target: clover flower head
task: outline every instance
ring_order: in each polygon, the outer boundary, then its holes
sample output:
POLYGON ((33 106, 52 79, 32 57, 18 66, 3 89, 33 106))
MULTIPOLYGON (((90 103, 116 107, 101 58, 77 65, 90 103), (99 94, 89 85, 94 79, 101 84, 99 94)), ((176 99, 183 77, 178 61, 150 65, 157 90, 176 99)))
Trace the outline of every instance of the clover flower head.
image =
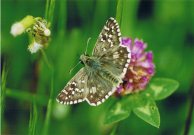
POLYGON ((123 83, 117 88, 116 95, 120 95, 127 94, 140 91, 145 89, 146 85, 147 85, 151 78, 154 74, 155 70, 155 66, 153 62, 153 55, 151 51, 147 52, 145 52, 146 47, 147 49, 147 44, 145 44, 142 40, 136 39, 134 41, 130 38, 127 38, 123 37, 122 40, 122 45, 127 46, 131 51, 131 60, 129 65, 125 76, 123 80, 123 83))

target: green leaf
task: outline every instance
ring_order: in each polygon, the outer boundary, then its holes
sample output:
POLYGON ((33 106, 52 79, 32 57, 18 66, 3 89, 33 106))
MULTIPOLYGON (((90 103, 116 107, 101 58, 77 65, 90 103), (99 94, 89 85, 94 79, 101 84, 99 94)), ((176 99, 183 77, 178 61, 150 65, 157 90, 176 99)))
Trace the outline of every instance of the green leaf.
POLYGON ((165 98, 169 96, 178 88, 179 84, 177 81, 171 79, 163 78, 153 78, 149 85, 147 89, 147 92, 151 94, 154 98, 156 100, 160 100, 165 98))
POLYGON ((160 124, 160 117, 158 109, 154 101, 154 99, 158 100, 163 99, 167 97, 173 93, 178 87, 178 82, 174 80, 162 78, 155 78, 154 80, 153 78, 147 89, 143 92, 138 93, 136 94, 132 94, 125 97, 121 100, 112 105, 109 111, 107 112, 104 123, 107 124, 113 123, 126 119, 130 114, 131 110, 140 118, 147 122, 148 123, 158 128, 159 128, 160 124))
POLYGON ((140 118, 151 125, 155 127, 159 128, 160 124, 160 115, 157 107, 154 100, 149 96, 147 98, 146 95, 142 94, 136 94, 136 100, 133 102, 135 102, 133 107, 133 112, 140 118))
POLYGON ((110 108, 106 114, 104 122, 105 124, 109 124, 117 122, 125 119, 129 116, 131 111, 130 112, 129 108, 125 107, 122 103, 124 102, 117 102, 113 104, 110 108))

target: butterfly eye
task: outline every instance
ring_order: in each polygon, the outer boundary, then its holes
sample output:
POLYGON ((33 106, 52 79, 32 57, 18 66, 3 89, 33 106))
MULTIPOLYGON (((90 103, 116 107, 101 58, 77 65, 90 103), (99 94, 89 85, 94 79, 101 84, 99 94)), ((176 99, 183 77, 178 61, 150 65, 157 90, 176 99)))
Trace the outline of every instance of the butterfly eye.
POLYGON ((80 58, 79 60, 81 64, 84 64, 82 60, 80 58))
POLYGON ((86 59, 86 61, 85 61, 87 65, 90 65, 90 67, 93 63, 94 62, 90 59, 86 59))
POLYGON ((90 62, 88 58, 86 61, 87 64, 90 62))

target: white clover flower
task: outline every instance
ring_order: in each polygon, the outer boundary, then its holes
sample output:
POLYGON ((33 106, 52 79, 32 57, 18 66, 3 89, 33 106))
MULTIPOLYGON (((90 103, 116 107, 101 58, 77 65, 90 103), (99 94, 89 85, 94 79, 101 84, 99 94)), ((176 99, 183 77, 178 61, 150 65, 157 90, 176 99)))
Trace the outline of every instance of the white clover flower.
POLYGON ((35 42, 33 42, 28 46, 28 50, 32 53, 35 53, 43 47, 44 46, 40 44, 34 41, 35 42))

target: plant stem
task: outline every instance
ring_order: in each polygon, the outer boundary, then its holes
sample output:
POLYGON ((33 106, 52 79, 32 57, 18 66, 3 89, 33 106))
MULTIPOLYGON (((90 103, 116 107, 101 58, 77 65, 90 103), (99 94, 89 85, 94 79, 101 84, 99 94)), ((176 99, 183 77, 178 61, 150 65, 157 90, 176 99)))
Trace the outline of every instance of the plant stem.
POLYGON ((54 86, 54 72, 52 69, 51 74, 51 85, 50 96, 47 106, 46 118, 45 119, 43 131, 43 135, 47 135, 50 123, 51 114, 53 106, 53 95, 54 91, 53 93, 54 88, 53 84, 54 86))
POLYGON ((116 135, 117 130, 118 126, 118 123, 113 126, 113 130, 111 131, 110 135, 116 135))
POLYGON ((54 91, 53 93, 54 87, 53 85, 54 81, 54 70, 50 63, 46 54, 44 50, 41 49, 41 52, 43 56, 43 58, 45 62, 50 70, 51 74, 51 85, 49 101, 48 100, 47 109, 46 116, 43 129, 43 133, 41 134, 46 135, 47 135, 50 123, 51 114, 52 110, 53 102, 53 95, 54 91))
POLYGON ((3 108, 1 108, 3 112, 4 104, 5 92, 6 84, 7 72, 5 68, 5 64, 2 71, 1 80, 2 80, 1 87, 2 88, 1 93, 1 101, 0 99, 2 107, 3 108))
POLYGON ((53 68, 51 65, 45 52, 42 48, 41 51, 41 52, 44 60, 50 70, 54 69, 53 68))
POLYGON ((56 0, 48 0, 46 1, 45 14, 45 19, 50 23, 52 23, 53 18, 54 14, 53 16, 54 13, 55 1, 56 0))
POLYGON ((48 20, 48 13, 50 0, 46 0, 45 15, 45 19, 48 20))
POLYGON ((30 113, 29 129, 29 135, 35 135, 36 133, 37 117, 38 119, 37 115, 38 117, 37 106, 35 99, 34 97, 33 100, 33 101, 30 113))
POLYGON ((6 85, 7 73, 8 73, 6 69, 6 64, 4 63, 1 76, 1 92, 0 99, 1 97, 0 102, 1 107, 0 114, 1 112, 0 117, 0 119, 3 120, 4 111, 5 103, 6 89, 6 85))
POLYGON ((188 135, 189 133, 189 132, 191 125, 193 111, 194 105, 194 83, 192 83, 191 90, 191 94, 189 94, 190 96, 190 102, 188 114, 186 119, 184 131, 184 135, 188 135))
POLYGON ((52 23, 53 19, 54 14, 53 16, 54 13, 55 1, 56 0, 50 0, 50 4, 49 13, 49 22, 52 23))
MULTIPOLYGON (((53 103, 53 95, 54 91, 53 93, 54 87, 53 88, 54 83, 53 85, 54 81, 54 69, 52 65, 51 65, 45 52, 43 52, 45 51, 41 49, 41 52, 43 56, 43 58, 45 62, 50 70, 51 74, 51 82, 50 95, 49 100, 47 105, 47 109, 46 116, 45 120, 42 134, 45 135, 49 134, 48 133, 48 130, 49 128, 51 115, 53 103)), ((46 20, 50 23, 51 26, 53 18, 54 14, 55 0, 47 0, 46 5, 45 16, 46 20)))

